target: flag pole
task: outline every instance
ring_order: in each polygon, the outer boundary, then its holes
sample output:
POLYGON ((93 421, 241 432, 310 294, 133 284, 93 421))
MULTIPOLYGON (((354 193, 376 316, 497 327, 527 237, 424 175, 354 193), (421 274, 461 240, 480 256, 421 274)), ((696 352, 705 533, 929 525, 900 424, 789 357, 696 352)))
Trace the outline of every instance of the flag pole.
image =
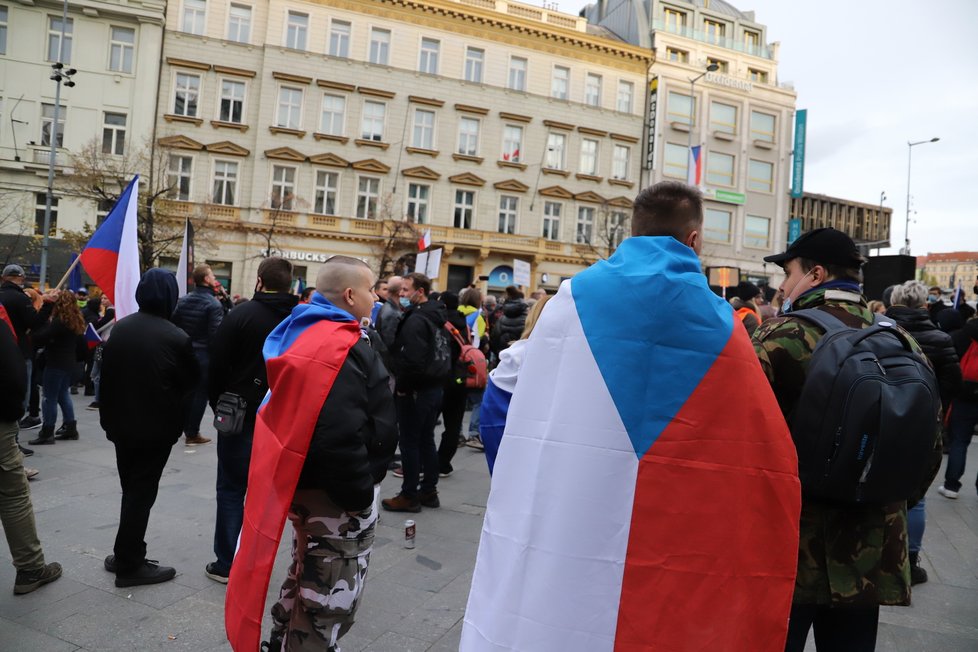
POLYGON ((53 289, 60 290, 62 285, 66 282, 71 273, 80 262, 81 258, 80 255, 75 257, 75 259, 69 267, 59 282, 53 289))

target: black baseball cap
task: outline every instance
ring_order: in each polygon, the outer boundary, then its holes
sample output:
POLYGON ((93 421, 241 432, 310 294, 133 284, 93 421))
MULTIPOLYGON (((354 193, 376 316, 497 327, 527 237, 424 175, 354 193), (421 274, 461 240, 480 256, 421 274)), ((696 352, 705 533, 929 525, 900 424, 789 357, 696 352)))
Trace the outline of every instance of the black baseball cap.
POLYGON ((859 268, 864 261, 852 239, 844 233, 831 227, 826 227, 813 230, 805 233, 796 240, 782 253, 765 257, 764 261, 778 264, 783 267, 786 262, 795 258, 805 258, 821 264, 828 264, 859 268))

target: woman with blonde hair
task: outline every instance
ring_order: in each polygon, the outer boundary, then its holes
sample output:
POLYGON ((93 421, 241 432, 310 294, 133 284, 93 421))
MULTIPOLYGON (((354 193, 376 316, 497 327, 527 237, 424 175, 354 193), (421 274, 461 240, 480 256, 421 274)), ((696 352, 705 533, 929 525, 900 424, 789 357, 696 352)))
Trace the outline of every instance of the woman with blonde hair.
POLYGON ((85 320, 78 306, 76 296, 71 291, 60 291, 55 298, 51 321, 33 334, 33 342, 36 347, 44 347, 46 361, 42 379, 42 428, 38 438, 31 441, 31 445, 55 444, 55 439, 78 440, 77 424, 70 394, 72 377, 77 365, 80 339, 85 330, 85 320), (55 436, 58 411, 60 405, 64 421, 64 429, 55 436))

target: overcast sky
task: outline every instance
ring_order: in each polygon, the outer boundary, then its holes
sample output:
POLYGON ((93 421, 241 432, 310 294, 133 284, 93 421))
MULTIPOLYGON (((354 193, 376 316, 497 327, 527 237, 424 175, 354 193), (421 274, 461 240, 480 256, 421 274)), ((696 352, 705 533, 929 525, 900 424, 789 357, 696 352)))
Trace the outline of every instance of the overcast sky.
MULTIPOLYGON (((897 250, 903 243, 906 213, 908 141, 926 140, 936 136, 940 142, 913 147, 910 238, 912 254, 978 249, 978 40, 973 29, 978 25, 978 3, 974 0, 934 0, 924 3, 901 0, 730 0, 740 10, 754 10, 758 22, 767 26, 768 42, 780 41, 778 80, 792 82, 798 95, 797 108, 808 108, 808 136, 805 190, 868 203, 878 203, 883 190, 887 195, 884 205, 893 209, 891 240, 897 250)), ((586 0, 559 0, 559 10, 575 14, 590 1, 586 0)))

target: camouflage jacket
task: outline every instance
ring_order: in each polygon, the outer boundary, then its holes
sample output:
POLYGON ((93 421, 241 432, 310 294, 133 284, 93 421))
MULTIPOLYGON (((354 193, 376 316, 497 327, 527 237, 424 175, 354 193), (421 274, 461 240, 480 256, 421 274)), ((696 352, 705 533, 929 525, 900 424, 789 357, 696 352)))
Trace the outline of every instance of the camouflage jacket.
MULTIPOLYGON (((842 506, 825 504, 803 497, 800 524, 799 556, 794 599, 795 604, 833 604, 858 606, 885 605, 908 605, 910 601, 910 582, 907 543, 907 514, 905 502, 882 506, 842 506)), ((789 418, 799 398, 813 350, 824 333, 814 324, 787 315, 764 322, 753 336, 755 350, 785 417, 789 418)), ((796 309, 816 308, 827 311, 851 327, 867 327, 873 323, 873 317, 862 295, 840 290, 815 290, 803 296, 796 302, 796 309)))

